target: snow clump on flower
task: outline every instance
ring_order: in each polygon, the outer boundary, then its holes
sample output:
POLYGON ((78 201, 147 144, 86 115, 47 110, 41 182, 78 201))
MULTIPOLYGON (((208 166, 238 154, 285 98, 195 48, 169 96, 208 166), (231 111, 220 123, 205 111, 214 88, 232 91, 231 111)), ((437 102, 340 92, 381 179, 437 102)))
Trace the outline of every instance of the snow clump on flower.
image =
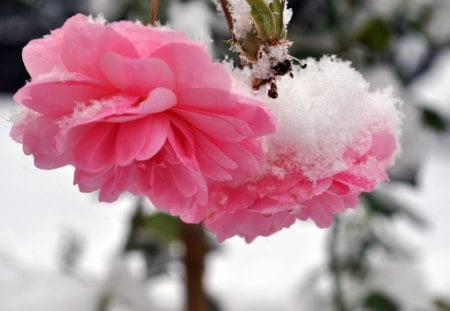
MULTIPOLYGON (((276 100, 267 98, 264 91, 260 92, 279 123, 278 131, 267 138, 266 160, 264 169, 247 179, 216 183, 210 187, 208 207, 211 213, 205 221, 206 227, 217 234, 221 240, 237 234, 250 242, 259 235, 266 236, 291 225, 298 219, 311 219, 320 227, 331 226, 333 215, 357 205, 360 193, 372 191, 378 183, 387 179, 386 169, 391 165, 397 150, 400 124, 399 101, 389 90, 370 91, 369 86, 362 77, 350 64, 333 57, 324 57, 319 61, 308 59, 306 69, 294 68, 294 79, 283 77, 279 84, 279 96, 276 100)), ((235 75, 241 78, 234 83, 234 88, 242 90, 241 80, 247 79, 248 73, 235 71, 235 75)))

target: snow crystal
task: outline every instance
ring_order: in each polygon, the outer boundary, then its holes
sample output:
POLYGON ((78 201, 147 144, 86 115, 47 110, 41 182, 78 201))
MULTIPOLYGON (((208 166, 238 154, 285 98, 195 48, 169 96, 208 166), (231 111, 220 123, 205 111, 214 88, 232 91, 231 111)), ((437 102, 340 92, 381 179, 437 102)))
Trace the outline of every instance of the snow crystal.
POLYGON ((214 18, 207 5, 207 4, 202 1, 194 1, 186 3, 176 2, 169 7, 169 25, 175 30, 181 31, 189 35, 193 39, 202 43, 207 47, 209 51, 212 51, 211 28, 211 23, 213 22, 214 18), (192 19, 192 15, 197 18, 192 19))
POLYGON ((246 1, 242 0, 229 0, 229 7, 231 14, 233 18, 233 32, 236 38, 243 38, 247 33, 252 31, 253 27, 253 21, 250 15, 250 9, 251 9, 249 5, 246 1))
POLYGON ((88 22, 96 24, 104 25, 108 22, 102 13, 100 13, 95 16, 89 15, 88 22))
POLYGON ((286 28, 291 20, 293 15, 293 13, 292 9, 288 9, 287 6, 287 2, 288 4, 287 0, 285 3, 285 7, 283 13, 283 21, 286 28))
MULTIPOLYGON (((346 166, 343 155, 348 147, 357 148, 357 143, 365 130, 375 131, 385 129, 392 129, 399 132, 400 118, 397 108, 399 101, 389 89, 371 92, 368 84, 360 74, 352 68, 350 62, 346 62, 333 57, 326 56, 318 61, 311 59, 306 60, 307 67, 303 70, 298 66, 293 67, 294 79, 287 76, 282 77, 278 83, 278 91, 279 97, 275 99, 268 98, 264 87, 256 94, 264 100, 276 117, 279 127, 276 133, 270 137, 268 156, 269 161, 279 159, 280 154, 284 154, 284 158, 293 160, 291 164, 284 163, 280 165, 272 163, 271 171, 276 166, 277 175, 282 175, 284 170, 294 169, 293 165, 298 165, 309 179, 316 180, 339 170, 346 166), (292 150, 296 150, 294 154, 288 155, 292 150)), ((249 81, 250 70, 233 72, 234 82, 232 86, 238 91, 243 88, 242 80, 249 81)))
POLYGON ((267 46, 260 48, 259 55, 257 63, 253 64, 252 71, 252 76, 255 78, 264 80, 273 76, 272 67, 279 63, 281 63, 289 57, 288 51, 289 45, 278 45, 274 46, 267 46))

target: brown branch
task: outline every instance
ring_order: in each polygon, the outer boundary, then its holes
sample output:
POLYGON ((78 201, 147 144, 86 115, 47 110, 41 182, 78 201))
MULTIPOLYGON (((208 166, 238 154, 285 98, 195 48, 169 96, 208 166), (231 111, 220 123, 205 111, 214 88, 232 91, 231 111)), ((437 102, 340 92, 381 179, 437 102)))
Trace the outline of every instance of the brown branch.
POLYGON ((182 227, 182 239, 186 249, 184 258, 185 274, 185 294, 186 296, 185 311, 207 311, 207 301, 203 285, 204 261, 207 250, 206 241, 203 229, 200 225, 184 224, 183 222, 182 227))
POLYGON ((158 14, 159 0, 150 0, 150 10, 148 18, 148 21, 150 25, 155 26, 158 20, 158 14))
POLYGON ((231 34, 234 40, 233 27, 234 27, 233 23, 233 19, 230 11, 229 6, 228 0, 219 0, 221 6, 228 24, 231 34))

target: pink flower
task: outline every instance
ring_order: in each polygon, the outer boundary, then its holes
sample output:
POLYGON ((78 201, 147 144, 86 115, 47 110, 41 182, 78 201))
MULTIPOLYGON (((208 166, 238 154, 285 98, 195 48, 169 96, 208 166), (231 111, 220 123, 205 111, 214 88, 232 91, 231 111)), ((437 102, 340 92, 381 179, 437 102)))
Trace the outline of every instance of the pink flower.
POLYGON ((209 231, 216 233, 219 240, 223 240, 231 236, 238 235, 250 242, 258 236, 267 236, 293 224, 298 219, 303 220, 312 219, 318 227, 324 228, 332 224, 334 214, 342 212, 348 208, 356 207, 361 192, 371 192, 378 183, 387 179, 386 169, 391 163, 391 158, 397 147, 397 141, 394 135, 388 132, 382 132, 376 133, 364 132, 364 149, 361 151, 361 141, 357 142, 358 151, 349 148, 344 156, 347 166, 341 170, 331 175, 317 180, 306 176, 300 167, 295 168, 295 150, 279 153, 274 161, 267 164, 266 169, 255 177, 240 181, 232 181, 211 186, 209 203, 210 215, 204 222, 209 231))
POLYGON ((392 164, 397 149, 400 118, 397 106, 399 102, 388 90, 372 92, 362 76, 347 63, 332 57, 324 57, 318 61, 308 59, 306 69, 295 69, 293 79, 287 77, 278 82, 279 98, 266 100, 279 124, 277 132, 266 139, 265 165, 262 170, 250 177, 239 180, 211 183, 209 193, 208 216, 204 221, 205 226, 221 240, 237 235, 249 242, 259 236, 267 236, 293 224, 297 220, 311 219, 320 229, 332 225, 333 216, 357 205, 361 192, 371 192, 378 183, 387 179, 386 169, 392 164))
POLYGON ((14 125, 11 135, 17 141, 23 144, 24 152, 34 156, 36 166, 43 169, 52 169, 68 165, 75 166, 74 182, 82 192, 91 192, 100 189, 100 200, 110 202, 116 200, 122 192, 128 191, 136 195, 148 196, 157 208, 164 209, 188 222, 199 222, 205 217, 209 183, 228 181, 253 174, 262 166, 263 158, 259 137, 275 131, 269 115, 258 101, 230 92, 230 76, 220 64, 213 63, 205 48, 201 44, 194 42, 181 33, 161 28, 152 28, 129 22, 118 22, 105 25, 83 15, 76 15, 46 37, 32 41, 23 49, 23 59, 32 80, 16 93, 15 100, 27 108, 26 113, 14 125))

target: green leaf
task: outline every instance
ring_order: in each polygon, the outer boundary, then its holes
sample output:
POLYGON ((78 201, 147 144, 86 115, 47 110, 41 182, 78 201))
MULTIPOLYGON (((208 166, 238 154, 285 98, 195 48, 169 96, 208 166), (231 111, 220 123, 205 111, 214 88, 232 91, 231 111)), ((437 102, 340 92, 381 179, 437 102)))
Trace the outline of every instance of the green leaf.
POLYGON ((370 49, 376 52, 384 51, 389 47, 391 40, 392 34, 390 25, 384 20, 379 18, 376 18, 369 21, 360 31, 357 36, 358 41, 365 45, 370 49))
POLYGON ((271 10, 273 14, 275 21, 275 32, 274 37, 279 40, 280 39, 285 39, 286 37, 286 30, 284 25, 283 14, 284 9, 285 5, 285 0, 274 0, 268 5, 271 10))
POLYGON ((242 54, 246 57, 247 60, 251 62, 255 62, 257 61, 258 53, 261 43, 261 41, 257 35, 252 32, 250 32, 245 35, 244 39, 239 41, 239 46, 240 44, 242 54))
POLYGON ((276 31, 276 24, 274 15, 269 7, 264 0, 246 0, 249 5, 250 5, 251 9, 250 13, 256 27, 258 35, 262 41, 266 42, 270 42, 274 40, 276 31))
POLYGON ((177 218, 169 215, 169 214, 161 212, 158 212, 146 217, 143 225, 146 230, 160 238, 165 242, 169 242, 180 239, 180 220, 177 218))
POLYGON ((400 202, 395 198, 385 193, 380 193, 379 191, 375 191, 371 193, 366 193, 362 195, 367 204, 365 204, 369 211, 378 216, 389 218, 402 217, 406 218, 408 220, 413 224, 420 228, 426 228, 427 223, 422 217, 406 207, 400 202))
POLYGON ((422 110, 422 120, 425 124, 426 125, 439 132, 443 132, 447 130, 448 126, 447 120, 436 111, 432 109, 425 107, 422 110))
POLYGON ((368 294, 364 300, 363 305, 368 309, 366 310, 375 311, 400 311, 400 308, 395 300, 384 293, 378 291, 374 291, 374 292, 368 294))
POLYGON ((435 300, 434 298, 433 305, 438 309, 436 310, 443 311, 450 311, 450 301, 440 298, 436 298, 435 300))

